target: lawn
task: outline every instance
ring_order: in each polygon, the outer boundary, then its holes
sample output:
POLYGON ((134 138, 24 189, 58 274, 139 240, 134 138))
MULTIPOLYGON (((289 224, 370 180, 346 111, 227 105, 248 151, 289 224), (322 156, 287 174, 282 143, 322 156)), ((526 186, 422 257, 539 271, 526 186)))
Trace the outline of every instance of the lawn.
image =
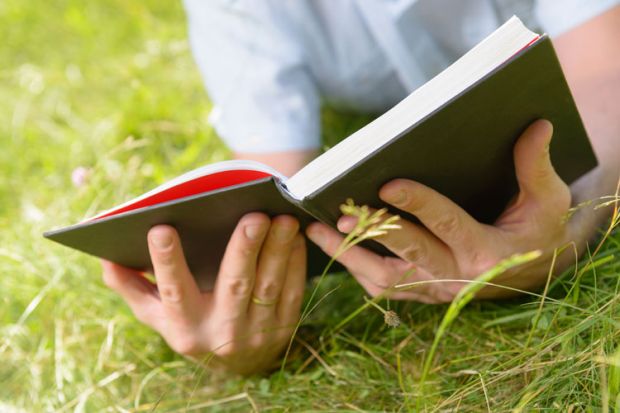
MULTIPOLYGON (((585 255, 580 265, 555 278, 546 294, 538 293, 507 301, 473 302, 463 309, 441 338, 424 385, 420 385, 423 366, 447 307, 380 301, 380 306, 394 310, 404 323, 395 328, 385 325, 382 312, 364 302, 364 291, 346 274, 329 275, 319 287, 320 304, 302 326, 287 365, 273 374, 244 378, 219 376, 174 354, 158 336, 137 322, 121 299, 103 285, 98 260, 45 241, 40 233, 53 227, 73 223, 99 210, 131 198, 179 174, 204 164, 226 159, 230 154, 206 122, 211 107, 188 48, 184 13, 180 2, 150 1, 146 2, 57 0, 53 2, 8 0, 0 1, 0 169, 0 411, 122 412, 145 411, 475 411, 620 411, 619 288, 620 276, 620 231, 613 232, 596 256, 585 255)), ((331 143, 357 129, 370 118, 324 112, 325 141, 331 143)), ((309 282, 309 292, 318 283, 309 282)))

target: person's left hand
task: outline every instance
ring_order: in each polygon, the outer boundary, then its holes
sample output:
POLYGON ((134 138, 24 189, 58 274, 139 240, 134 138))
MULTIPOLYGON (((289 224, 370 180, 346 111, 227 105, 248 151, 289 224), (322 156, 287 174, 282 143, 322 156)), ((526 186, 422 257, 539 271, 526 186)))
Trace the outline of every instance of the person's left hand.
MULTIPOLYGON (((383 186, 378 196, 385 202, 417 217, 424 226, 402 220, 398 221, 402 228, 374 238, 398 256, 385 258, 356 245, 337 258, 373 297, 396 285, 424 281, 411 289, 387 292, 389 298, 414 300, 429 303, 450 302, 468 282, 511 255, 539 249, 544 254, 534 262, 505 273, 493 282, 517 289, 528 290, 543 284, 547 278, 554 249, 571 241, 576 233, 573 221, 565 222, 571 203, 571 194, 569 188, 556 173, 551 163, 548 149, 552 134, 552 125, 549 121, 541 120, 532 124, 521 136, 515 146, 514 159, 520 194, 493 225, 481 224, 450 200, 428 187, 410 180, 396 179, 383 186)), ((314 223, 307 230, 308 237, 332 257, 343 239, 342 235, 324 224, 314 223)), ((495 287, 484 287, 476 297, 498 297, 514 294, 512 290, 495 287)), ((357 219, 344 215, 338 222, 338 228, 346 234, 354 228, 357 219)), ((563 254, 556 268, 565 267, 574 259, 574 253, 563 254)))
POLYGON ((172 226, 158 225, 150 229, 147 238, 156 284, 151 283, 141 272, 106 261, 102 261, 104 282, 123 297, 138 319, 160 333, 173 350, 191 359, 203 362, 211 368, 245 374, 267 370, 275 365, 280 354, 289 342, 300 315, 306 276, 306 251, 304 238, 299 232, 299 223, 294 217, 283 215, 271 219, 263 213, 247 213, 240 219, 230 238, 221 262, 213 291, 200 291, 185 259, 180 236, 172 226))

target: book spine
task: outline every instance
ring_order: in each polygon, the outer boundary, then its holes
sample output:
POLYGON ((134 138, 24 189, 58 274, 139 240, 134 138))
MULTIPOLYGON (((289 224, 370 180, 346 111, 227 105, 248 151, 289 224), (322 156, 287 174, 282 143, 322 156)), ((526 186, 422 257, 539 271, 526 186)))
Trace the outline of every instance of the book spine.
POLYGON ((299 208, 303 210, 317 220, 336 228, 337 218, 339 217, 333 217, 314 206, 309 198, 305 198, 301 200, 296 198, 289 192, 285 181, 276 178, 275 181, 277 188, 285 199, 299 208))
POLYGON ((336 229, 337 229, 337 223, 338 217, 335 217, 318 208, 316 208, 309 198, 305 198, 301 203, 300 207, 304 209, 307 212, 318 220, 336 229))
MULTIPOLYGON (((287 189, 285 181, 278 179, 274 179, 275 185, 278 190, 284 199, 306 213, 306 217, 300 218, 300 224, 303 229, 315 220, 325 223, 335 228, 337 218, 331 218, 316 208, 306 199, 300 200, 293 196, 287 189)), ((330 259, 315 243, 309 242, 307 244, 308 276, 317 276, 323 273, 330 260, 330 259)), ((329 268, 330 273, 341 272, 346 270, 339 262, 333 262, 329 268)))

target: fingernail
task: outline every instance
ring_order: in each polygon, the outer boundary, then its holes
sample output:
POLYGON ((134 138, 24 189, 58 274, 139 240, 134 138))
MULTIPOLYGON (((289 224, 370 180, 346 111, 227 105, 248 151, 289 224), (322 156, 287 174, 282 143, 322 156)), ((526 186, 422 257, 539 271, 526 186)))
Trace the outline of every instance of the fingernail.
POLYGON ((259 224, 256 224, 252 225, 246 225, 244 229, 244 232, 247 237, 252 240, 256 240, 260 238, 261 235, 263 230, 263 226, 259 224))
POLYGON ((355 226, 357 221, 354 217, 348 216, 343 216, 338 220, 337 225, 338 230, 344 233, 347 233, 351 231, 355 226))
POLYGON ((293 238, 294 234, 294 233, 291 228, 286 226, 280 225, 275 225, 273 229, 273 233, 276 238, 277 239, 282 242, 286 242, 291 240, 293 238))
POLYGON ((383 196, 383 200, 392 204, 398 205, 403 204, 405 203, 407 199, 407 195, 405 191, 401 189, 397 189, 399 190, 390 190, 386 191, 382 194, 383 196))
POLYGON ((169 247, 173 243, 173 239, 171 235, 166 232, 160 233, 160 231, 156 231, 155 233, 151 234, 150 239, 152 245, 158 249, 165 249, 169 247))
POLYGON ((307 233, 308 238, 316 244, 318 245, 322 245, 324 238, 322 231, 318 229, 311 226, 311 227, 308 228, 307 233))

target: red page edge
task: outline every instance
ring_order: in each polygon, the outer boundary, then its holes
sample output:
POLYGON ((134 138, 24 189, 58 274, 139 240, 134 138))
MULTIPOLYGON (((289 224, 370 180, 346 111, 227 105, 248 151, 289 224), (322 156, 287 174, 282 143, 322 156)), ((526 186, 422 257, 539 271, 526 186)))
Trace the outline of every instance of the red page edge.
POLYGON ((167 202, 224 188, 231 187, 242 184, 273 176, 267 172, 252 170, 229 170, 215 173, 190 180, 151 195, 118 209, 113 209, 103 214, 87 220, 84 222, 93 222, 105 218, 131 211, 167 202))

